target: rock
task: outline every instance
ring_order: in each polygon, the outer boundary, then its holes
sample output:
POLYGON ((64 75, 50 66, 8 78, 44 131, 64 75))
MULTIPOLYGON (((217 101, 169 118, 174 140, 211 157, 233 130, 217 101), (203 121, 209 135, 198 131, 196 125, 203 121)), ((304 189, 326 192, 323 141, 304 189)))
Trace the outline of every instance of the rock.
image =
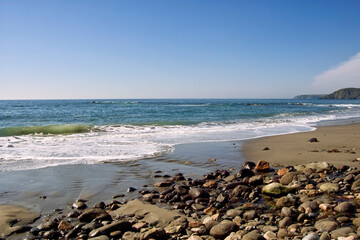
POLYGON ((306 236, 301 239, 303 240, 319 240, 320 236, 314 232, 312 232, 306 235, 306 236))
POLYGON ((315 228, 320 231, 324 231, 324 230, 329 232, 334 230, 338 227, 338 223, 337 223, 334 221, 330 219, 322 219, 324 220, 320 220, 315 223, 315 228))
POLYGON ((90 232, 89 237, 94 237, 102 235, 106 235, 114 231, 120 231, 125 232, 131 229, 132 225, 130 222, 126 221, 115 221, 110 224, 106 225, 105 225, 102 227, 95 229, 90 232))
POLYGON ((356 208, 352 203, 348 202, 343 202, 339 204, 333 209, 336 211, 340 213, 351 213, 355 212, 356 208))
POLYGON ((202 240, 204 239, 196 235, 192 234, 188 239, 189 240, 202 240))
POLYGON ((286 228, 292 224, 292 221, 290 217, 284 217, 283 219, 279 221, 279 228, 283 228, 282 229, 286 228))
POLYGON ((252 169, 257 165, 253 162, 249 161, 245 161, 242 167, 246 169, 252 169))
POLYGON ((260 233, 258 230, 254 230, 248 233, 243 236, 242 240, 265 240, 265 239, 260 233))
POLYGON ((356 227, 360 227, 360 217, 353 219, 353 223, 356 227))
POLYGON ((310 138, 309 141, 311 143, 315 142, 319 142, 317 138, 313 137, 315 138, 310 138))
POLYGON ((72 226, 70 222, 64 221, 63 220, 61 221, 60 222, 58 226, 58 230, 68 231, 68 230, 72 229, 73 226, 72 226))
POLYGON ((328 232, 323 232, 320 237, 319 240, 331 240, 331 238, 328 232))
POLYGON ((154 183, 154 186, 157 187, 168 187, 174 184, 174 181, 172 180, 165 180, 167 181, 162 181, 154 183))
POLYGON ((153 228, 149 230, 142 235, 141 234, 140 240, 159 239, 164 238, 166 235, 166 233, 164 229, 162 228, 153 228))
POLYGON ((175 185, 174 187, 174 191, 175 190, 177 194, 183 195, 188 193, 189 189, 189 186, 185 185, 175 185))
POLYGON ((59 231, 53 230, 49 230, 51 231, 47 231, 43 234, 43 238, 46 239, 57 239, 61 237, 61 233, 59 231))
POLYGON ((252 210, 248 211, 243 214, 243 218, 246 220, 251 220, 255 219, 256 215, 256 211, 255 210, 252 210))
POLYGON ((236 186, 233 190, 231 195, 234 197, 239 197, 244 196, 250 192, 251 192, 251 188, 247 186, 243 185, 240 185, 236 186))
POLYGON ((87 206, 84 202, 80 201, 77 201, 72 204, 72 208, 77 209, 83 209, 87 208, 87 206))
POLYGON ((105 235, 101 235, 101 236, 89 238, 89 240, 110 240, 110 238, 109 237, 105 235))
POLYGON ((351 190, 356 192, 360 191, 360 179, 356 180, 356 181, 352 183, 351 188, 351 190))
POLYGON ((200 188, 190 188, 189 193, 188 191, 189 196, 193 199, 200 198, 207 198, 209 197, 209 193, 205 190, 200 188))
POLYGON ((255 175, 253 171, 251 169, 245 168, 243 169, 242 169, 237 173, 237 177, 241 178, 250 177, 254 176, 255 175))
POLYGON ((285 207, 289 207, 294 205, 294 200, 287 197, 288 196, 284 196, 280 198, 279 198, 276 203, 276 206, 279 208, 285 207))
POLYGON ((277 175, 280 176, 282 176, 289 172, 289 169, 287 168, 281 168, 283 169, 279 169, 277 172, 277 175))
POLYGON ((110 215, 106 210, 99 208, 91 208, 86 210, 78 217, 78 218, 80 222, 90 222, 94 220, 94 219, 103 220, 112 220, 111 216, 110 215))
POLYGON ((289 217, 293 219, 295 219, 297 217, 298 213, 294 208, 287 207, 283 207, 281 211, 281 217, 289 217))
POLYGON ((256 175, 258 176, 254 176, 250 177, 249 182, 249 184, 253 186, 257 186, 263 184, 263 177, 260 175, 256 175))
POLYGON ((297 173, 295 172, 287 172, 289 173, 285 173, 280 179, 280 183, 284 185, 286 185, 290 184, 293 180, 294 176, 296 176, 297 173))
POLYGON ((263 151, 267 151, 271 149, 269 147, 265 147, 264 146, 263 151))
POLYGON ((257 164, 255 168, 255 172, 269 172, 270 170, 270 166, 269 162, 262 160, 260 160, 257 164))
POLYGON ((226 217, 235 218, 236 216, 240 216, 243 212, 243 211, 236 209, 229 209, 226 213, 225 215, 226 217))
POLYGON ((294 190, 292 189, 287 187, 279 183, 271 183, 267 185, 265 185, 262 189, 262 193, 271 196, 278 197, 286 195, 294 190))
POLYGON ((225 220, 220 223, 214 226, 210 229, 210 235, 216 238, 220 238, 222 239, 229 235, 232 232, 237 228, 237 225, 234 223, 230 221, 225 220))
POLYGON ((330 193, 337 193, 339 190, 339 185, 335 183, 325 183, 319 186, 321 187, 319 188, 321 191, 329 194, 330 193))
POLYGON ((332 239, 338 239, 340 237, 348 237, 351 233, 355 233, 355 231, 350 227, 342 227, 344 228, 340 228, 332 231, 331 232, 330 234, 332 239))
POLYGON ((271 231, 267 231, 264 235, 264 238, 267 240, 277 240, 277 237, 275 233, 271 231))
POLYGON ((36 227, 41 231, 45 231, 57 228, 58 226, 58 224, 56 222, 52 221, 48 221, 46 222, 41 224, 36 227))
POLYGON ((301 171, 308 168, 313 169, 316 171, 319 171, 323 169, 328 169, 330 168, 330 164, 326 162, 317 162, 313 163, 309 163, 305 165, 298 165, 294 167, 297 171, 301 171))

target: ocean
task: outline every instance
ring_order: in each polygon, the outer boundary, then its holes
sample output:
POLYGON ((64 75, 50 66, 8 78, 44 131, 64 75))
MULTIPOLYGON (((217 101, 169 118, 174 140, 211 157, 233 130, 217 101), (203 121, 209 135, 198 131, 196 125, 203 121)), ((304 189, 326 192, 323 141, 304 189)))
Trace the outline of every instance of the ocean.
POLYGON ((304 100, 282 99, 275 100, 255 99, 164 99, 153 100, 139 99, 116 100, 0 100, 0 171, 4 172, 36 169, 61 165, 111 163, 124 162, 156 157, 174 151, 177 145, 182 144, 244 140, 266 136, 306 131, 311 131, 320 122, 331 120, 344 120, 360 117, 360 101, 340 100, 304 100))

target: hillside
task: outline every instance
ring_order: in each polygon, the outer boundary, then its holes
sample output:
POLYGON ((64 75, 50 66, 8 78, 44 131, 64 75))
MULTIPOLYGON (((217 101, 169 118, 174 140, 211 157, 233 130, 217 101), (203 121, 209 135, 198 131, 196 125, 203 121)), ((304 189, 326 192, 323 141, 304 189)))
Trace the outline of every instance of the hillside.
POLYGON ((336 91, 328 95, 321 97, 321 99, 352 99, 352 100, 356 99, 360 99, 360 88, 345 88, 336 91))
POLYGON ((299 95, 294 97, 294 99, 309 100, 315 99, 319 99, 323 97, 324 96, 326 95, 324 94, 318 94, 316 95, 299 95))

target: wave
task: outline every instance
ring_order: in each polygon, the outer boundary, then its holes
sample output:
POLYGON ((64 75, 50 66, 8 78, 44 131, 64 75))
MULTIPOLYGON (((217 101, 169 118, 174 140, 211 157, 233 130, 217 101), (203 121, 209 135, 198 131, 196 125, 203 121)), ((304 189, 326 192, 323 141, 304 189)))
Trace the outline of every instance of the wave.
POLYGON ((1 137, 8 136, 15 136, 37 134, 42 134, 46 135, 51 134, 55 135, 66 134, 70 134, 83 133, 90 132, 92 128, 92 126, 86 125, 73 125, 67 124, 69 125, 59 125, 37 126, 15 127, 8 127, 0 129, 0 135, 1 137))

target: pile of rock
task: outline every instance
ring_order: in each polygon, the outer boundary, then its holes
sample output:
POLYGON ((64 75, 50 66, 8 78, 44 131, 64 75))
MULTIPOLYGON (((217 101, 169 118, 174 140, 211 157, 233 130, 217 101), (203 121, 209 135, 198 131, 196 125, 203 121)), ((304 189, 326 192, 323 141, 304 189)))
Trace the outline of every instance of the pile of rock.
POLYGON ((205 240, 222 239, 230 240, 285 239, 323 240, 330 239, 357 239, 360 235, 360 217, 358 205, 360 186, 360 169, 351 168, 346 166, 337 168, 324 162, 298 166, 289 166, 278 171, 274 171, 267 162, 261 161, 256 164, 247 161, 241 170, 237 172, 218 170, 206 175, 201 179, 194 179, 185 178, 180 172, 171 179, 157 182, 153 188, 140 190, 143 199, 126 202, 113 201, 109 204, 99 203, 93 208, 88 208, 79 201, 72 206, 78 208, 68 215, 50 220, 28 231, 27 239, 91 239, 95 240, 118 239, 178 239, 205 240))

